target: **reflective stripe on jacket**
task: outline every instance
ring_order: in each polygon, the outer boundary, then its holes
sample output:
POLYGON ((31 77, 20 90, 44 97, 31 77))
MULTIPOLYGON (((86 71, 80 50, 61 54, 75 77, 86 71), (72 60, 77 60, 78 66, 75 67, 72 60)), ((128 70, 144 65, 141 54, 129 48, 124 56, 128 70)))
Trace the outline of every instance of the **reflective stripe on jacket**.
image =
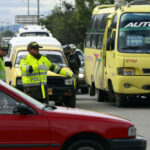
POLYGON ((34 86, 45 85, 47 84, 47 71, 48 69, 51 65, 51 63, 46 57, 42 56, 41 57, 39 60, 35 58, 35 57, 30 54, 28 54, 25 58, 21 60, 20 65, 21 72, 22 74, 22 78, 23 86, 26 87, 34 86), (30 74, 29 67, 32 66, 33 71, 30 74))

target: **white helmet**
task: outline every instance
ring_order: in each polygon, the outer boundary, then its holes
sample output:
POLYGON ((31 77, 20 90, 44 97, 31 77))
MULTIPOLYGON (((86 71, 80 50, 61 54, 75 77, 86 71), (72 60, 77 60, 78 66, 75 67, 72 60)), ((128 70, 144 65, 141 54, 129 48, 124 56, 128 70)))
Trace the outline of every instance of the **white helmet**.
POLYGON ((70 44, 69 47, 72 49, 76 49, 76 46, 74 44, 70 44))

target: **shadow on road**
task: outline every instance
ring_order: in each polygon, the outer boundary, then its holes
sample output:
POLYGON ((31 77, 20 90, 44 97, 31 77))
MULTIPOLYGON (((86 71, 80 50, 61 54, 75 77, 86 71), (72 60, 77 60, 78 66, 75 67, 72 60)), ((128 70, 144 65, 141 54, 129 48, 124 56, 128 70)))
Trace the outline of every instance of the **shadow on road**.
MULTIPOLYGON (((94 97, 92 97, 87 94, 82 94, 78 92, 77 95, 77 104, 80 100, 80 104, 81 102, 83 106, 85 102, 87 106, 88 105, 93 105, 91 104, 96 105, 100 105, 98 106, 102 105, 106 105, 104 106, 109 107, 109 105, 113 107, 116 107, 117 108, 116 104, 114 103, 116 102, 97 102, 95 95, 94 97)), ((140 108, 138 109, 142 108, 149 109, 150 107, 150 99, 142 98, 139 98, 135 99, 129 99, 127 102, 127 106, 123 107, 120 108, 127 108, 125 109, 130 108, 134 108, 132 109, 136 108, 140 108)))

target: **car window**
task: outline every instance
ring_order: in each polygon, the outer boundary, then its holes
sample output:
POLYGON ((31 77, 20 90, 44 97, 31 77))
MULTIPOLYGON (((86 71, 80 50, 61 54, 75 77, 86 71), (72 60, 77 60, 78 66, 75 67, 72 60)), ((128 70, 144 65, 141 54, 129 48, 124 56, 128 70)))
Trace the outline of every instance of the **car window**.
MULTIPOLYGON (((21 97, 22 97, 27 100, 27 101, 40 109, 41 109, 46 105, 36 100, 30 96, 21 91, 14 87, 7 84, 8 83, 3 82, 3 86, 4 86, 11 90, 15 93, 21 97)), ((0 98, 1 100, 1 95, 0 98)))
POLYGON ((16 107, 19 103, 19 102, 5 93, 1 91, 0 92, 0 114, 13 114, 13 110, 15 106, 16 107))

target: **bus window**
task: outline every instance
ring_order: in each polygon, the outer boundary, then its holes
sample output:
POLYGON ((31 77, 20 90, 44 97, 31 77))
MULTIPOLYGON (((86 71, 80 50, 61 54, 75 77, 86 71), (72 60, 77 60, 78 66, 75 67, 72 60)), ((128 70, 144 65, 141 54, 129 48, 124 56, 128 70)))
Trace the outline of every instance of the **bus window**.
POLYGON ((89 34, 87 34, 85 43, 85 47, 90 48, 91 46, 91 35, 89 34))
POLYGON ((95 49, 96 49, 97 45, 96 46, 97 40, 97 36, 98 35, 94 34, 92 36, 92 43, 91 47, 95 49))
POLYGON ((97 37, 97 49, 101 49, 102 47, 103 39, 103 35, 102 34, 98 34, 97 37))

